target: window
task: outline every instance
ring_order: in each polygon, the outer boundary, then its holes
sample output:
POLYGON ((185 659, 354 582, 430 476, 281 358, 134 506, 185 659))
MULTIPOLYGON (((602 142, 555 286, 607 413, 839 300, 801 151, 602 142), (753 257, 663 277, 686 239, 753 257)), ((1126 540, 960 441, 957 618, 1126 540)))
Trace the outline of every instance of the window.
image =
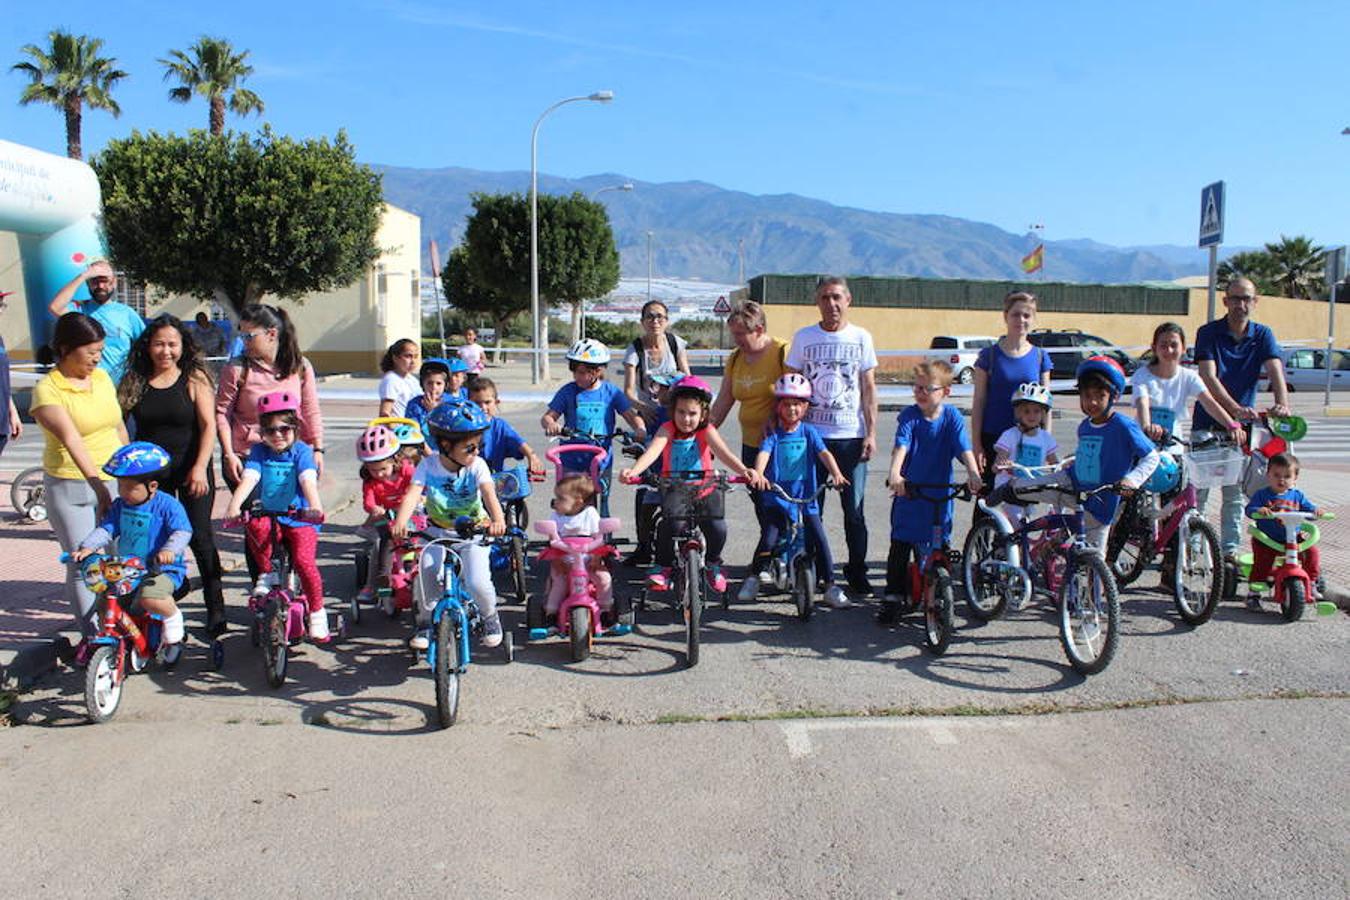
POLYGON ((958 345, 956 339, 949 337, 935 337, 931 340, 930 349, 955 349, 958 345))
POLYGON ((415 301, 420 301, 420 292, 421 288, 420 281, 420 273, 415 269, 410 272, 410 297, 415 301))
POLYGON ((124 272, 117 272, 117 290, 115 299, 132 308, 143 318, 147 318, 149 314, 146 284, 132 281, 124 272))
POLYGON ((1310 369, 1314 368, 1314 359, 1312 350, 1300 350, 1291 354, 1289 366, 1292 369, 1310 369))

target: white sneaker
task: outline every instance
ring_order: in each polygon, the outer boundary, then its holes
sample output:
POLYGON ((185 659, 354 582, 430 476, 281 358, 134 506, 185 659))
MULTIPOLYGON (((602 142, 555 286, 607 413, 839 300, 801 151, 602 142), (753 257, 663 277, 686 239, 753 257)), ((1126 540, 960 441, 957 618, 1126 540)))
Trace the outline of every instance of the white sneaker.
POLYGON ((765 587, 770 587, 774 583, 772 575, 767 567, 757 574, 757 581, 760 586, 765 587))
POLYGON ((321 643, 329 641, 331 637, 328 620, 327 610, 322 609, 308 613, 308 632, 311 642, 321 643))
POLYGON ((759 578, 751 576, 744 579, 737 596, 738 601, 742 603, 749 603, 754 601, 757 597, 760 586, 759 578))
POLYGON ((418 651, 426 651, 429 647, 429 629, 420 629, 409 639, 409 645, 411 649, 418 651))
POLYGON ((844 592, 842 588, 837 585, 830 585, 824 593, 824 601, 830 608, 837 609, 849 608, 852 604, 844 592))
POLYGON ((266 595, 279 584, 276 574, 268 572, 260 574, 255 584, 252 592, 254 596, 262 597, 266 595))
POLYGON ((499 616, 494 614, 490 617, 484 619, 482 641, 483 646, 489 648, 494 648, 500 645, 503 640, 503 631, 499 616))

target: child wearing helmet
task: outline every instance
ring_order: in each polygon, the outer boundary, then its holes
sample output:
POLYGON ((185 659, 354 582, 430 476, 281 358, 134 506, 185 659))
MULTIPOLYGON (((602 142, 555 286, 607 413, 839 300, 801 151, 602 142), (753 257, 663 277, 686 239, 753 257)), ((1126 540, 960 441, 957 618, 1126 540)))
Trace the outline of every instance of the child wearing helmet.
MULTIPOLYGON (((663 476, 687 477, 694 482, 706 480, 712 475, 714 457, 759 489, 767 485, 760 473, 747 467, 729 449, 715 427, 709 421, 709 410, 713 396, 711 388, 698 376, 686 376, 671 386, 670 419, 658 429, 644 453, 621 475, 625 481, 632 481, 659 459, 663 476)), ((726 580, 721 571, 721 554, 727 539, 726 523, 720 516, 708 515, 698 521, 706 542, 705 576, 711 589, 720 593, 726 590, 726 580)), ((668 514, 661 519, 656 538, 656 565, 648 572, 648 585, 653 591, 669 590, 671 567, 673 563, 673 534, 684 529, 685 523, 668 514)), ((714 492, 710 486, 699 493, 700 498, 714 492)))
MULTIPOLYGON (((626 395, 604 379, 605 369, 611 358, 609 349, 601 342, 591 339, 577 341, 568 351, 567 359, 574 380, 558 389, 539 423, 548 436, 556 436, 566 429, 597 436, 598 444, 609 450, 616 417, 621 415, 639 439, 645 440, 647 433, 645 424, 626 395)), ((562 460, 565 470, 583 471, 588 468, 590 459, 564 455, 562 460)), ((602 517, 609 516, 608 491, 602 489, 600 511, 602 517)), ((602 482, 607 483, 613 458, 606 456, 601 472, 602 482)))
MULTIPOLYGON (((482 436, 491 422, 479 407, 471 401, 443 403, 427 418, 431 439, 438 453, 422 460, 416 468, 390 531, 397 540, 406 536, 409 522, 418 505, 424 501, 429 524, 427 534, 436 539, 421 554, 414 592, 418 630, 411 642, 413 649, 424 650, 429 644, 430 615, 443 594, 447 545, 438 539, 456 539, 455 522, 463 516, 478 524, 486 523, 492 537, 505 534, 505 520, 489 467, 480 455, 482 436)), ((496 610, 497 598, 491 577, 491 548, 472 539, 455 542, 454 550, 460 561, 460 576, 483 617, 483 645, 496 648, 503 640, 502 626, 496 610)))
MULTIPOLYGON (((796 499, 814 498, 818 489, 818 465, 823 466, 838 487, 849 483, 816 427, 805 421, 812 392, 811 382, 800 373, 790 372, 778 378, 772 387, 775 398, 774 424, 761 441, 755 461, 755 472, 796 499)), ((753 602, 760 586, 759 573, 767 568, 780 537, 791 521, 792 508, 774 492, 765 492, 759 499, 763 509, 765 523, 755 552, 750 574, 742 584, 737 598, 743 602, 753 602)), ((825 585, 823 597, 828 605, 840 609, 848 604, 841 587, 833 583, 833 556, 824 530, 819 504, 813 499, 810 504, 802 508, 802 522, 806 529, 808 550, 816 560, 816 570, 825 585)))
MULTIPOLYGON (((288 391, 276 391, 258 399, 259 424, 263 441, 250 449, 240 481, 231 496, 226 513, 226 519, 237 519, 254 488, 259 487, 259 501, 263 509, 270 512, 311 510, 317 519, 323 513, 319 495, 317 466, 313 449, 297 437, 299 426, 299 397, 288 391)), ((319 525, 305 517, 286 516, 278 519, 282 537, 288 549, 292 565, 300 579, 308 604, 308 631, 311 641, 322 644, 330 639, 327 614, 324 608, 323 584, 316 561, 319 525)), ((246 549, 259 574, 253 590, 256 595, 263 595, 276 585, 276 577, 272 570, 273 530, 267 517, 248 520, 246 549)))
MULTIPOLYGON (((1025 382, 1015 389, 1011 398, 1015 424, 1003 432, 995 442, 995 487, 1002 486, 1011 478, 1015 467, 1033 468, 1057 464, 1057 441, 1045 426, 1054 401, 1048 387, 1036 382, 1025 382)), ((1014 506, 1006 511, 1010 521, 1015 528, 1021 523, 1023 507, 1014 506)))
POLYGON ((397 509, 410 486, 415 464, 401 454, 401 446, 394 432, 383 424, 369 426, 356 441, 357 457, 361 465, 363 507, 367 515, 366 522, 358 528, 358 534, 379 549, 378 564, 369 567, 367 584, 358 591, 358 603, 370 605, 374 601, 378 579, 388 573, 392 547, 388 541, 389 525, 388 513, 397 509))
POLYGON ((175 592, 185 583, 187 568, 182 554, 191 540, 192 530, 185 508, 173 495, 158 491, 160 480, 168 474, 171 463, 168 453, 156 444, 139 440, 118 449, 103 467, 104 472, 117 479, 118 495, 101 521, 71 555, 78 562, 117 539, 120 555, 138 557, 144 561, 150 573, 141 583, 137 602, 145 611, 163 616, 163 643, 168 647, 184 640, 184 617, 174 601, 175 592))

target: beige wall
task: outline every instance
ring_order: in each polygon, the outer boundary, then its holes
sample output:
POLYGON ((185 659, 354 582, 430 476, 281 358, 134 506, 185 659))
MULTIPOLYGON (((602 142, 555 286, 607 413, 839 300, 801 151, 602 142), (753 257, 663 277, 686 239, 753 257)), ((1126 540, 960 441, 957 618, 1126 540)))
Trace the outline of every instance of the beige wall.
MULTIPOLYGON (((420 339, 420 217, 386 203, 376 243, 385 251, 374 268, 354 284, 338 290, 279 302, 294 319, 303 350, 319 372, 375 372, 385 348, 399 338, 420 339)), ((0 332, 16 361, 32 358, 20 272, 17 263, 17 243, 12 233, 0 233, 0 290, 18 290, 7 299, 9 308, 0 320, 0 332)), ((152 290, 147 298, 148 317, 167 312, 187 321, 210 307, 195 298, 159 294, 152 290)))
MULTIPOLYGON (((925 349, 936 334, 1001 336, 1004 327, 1000 315, 984 310, 927 310, 852 306, 849 315, 850 321, 871 331, 877 349, 925 349)), ((1272 328, 1280 341, 1309 340, 1324 343, 1327 331, 1328 303, 1275 297, 1260 297, 1253 317, 1272 328)), ((1147 347, 1154 329, 1165 317, 1138 315, 1111 315, 1060 313, 1040 313, 1035 327, 1056 329, 1073 327, 1123 346, 1147 347)), ((799 328, 819 321, 815 306, 771 305, 765 308, 771 334, 787 339, 799 328)), ((1198 327, 1204 323, 1207 301, 1205 288, 1189 291, 1189 315, 1180 318, 1190 343, 1198 327)), ((1336 346, 1350 344, 1350 308, 1343 304, 1338 308, 1336 346)), ((1224 314, 1221 295, 1217 300, 1217 314, 1224 314)))

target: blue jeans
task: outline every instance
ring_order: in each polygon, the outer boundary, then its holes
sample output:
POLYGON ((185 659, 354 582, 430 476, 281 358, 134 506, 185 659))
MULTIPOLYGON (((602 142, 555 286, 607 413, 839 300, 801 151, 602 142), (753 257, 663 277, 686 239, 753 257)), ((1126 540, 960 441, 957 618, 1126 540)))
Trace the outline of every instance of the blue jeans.
MULTIPOLYGON (((863 438, 825 440, 825 446, 835 458, 840 470, 851 482, 840 494, 848 556, 844 571, 846 578, 865 578, 868 536, 863 507, 866 481, 867 463, 862 457, 863 438)), ((823 465, 818 464, 818 474, 822 482, 829 476, 823 465)))
MULTIPOLYGON (((1243 532, 1242 526, 1246 500, 1241 483, 1221 486, 1222 498, 1219 511, 1221 552, 1225 555, 1234 555, 1238 552, 1243 532)), ((1197 489, 1197 508, 1202 517, 1205 513, 1210 489, 1197 489)), ((1198 441, 1215 434, 1227 436, 1221 433, 1198 430, 1192 434, 1192 441, 1198 441)))

